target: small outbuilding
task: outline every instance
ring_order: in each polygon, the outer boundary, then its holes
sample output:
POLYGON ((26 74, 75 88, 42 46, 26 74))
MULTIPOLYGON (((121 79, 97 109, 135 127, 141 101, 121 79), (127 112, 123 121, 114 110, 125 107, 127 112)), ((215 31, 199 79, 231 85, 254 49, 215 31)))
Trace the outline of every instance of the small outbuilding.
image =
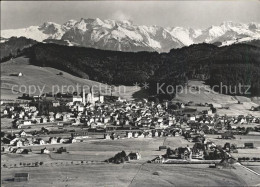
POLYGON ((244 143, 244 147, 249 149, 253 149, 254 148, 254 144, 252 143, 244 143))
POLYGON ((141 154, 137 152, 131 152, 130 154, 129 152, 128 159, 129 160, 140 160, 141 158, 141 154))
POLYGON ((29 173, 15 173, 14 177, 14 181, 16 182, 20 182, 29 181, 29 173))

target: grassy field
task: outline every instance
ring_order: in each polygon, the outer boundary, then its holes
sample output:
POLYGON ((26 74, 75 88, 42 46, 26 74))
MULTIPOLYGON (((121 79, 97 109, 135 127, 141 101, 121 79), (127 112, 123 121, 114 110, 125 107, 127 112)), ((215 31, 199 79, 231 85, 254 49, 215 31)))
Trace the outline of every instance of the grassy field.
MULTIPOLYGON (((55 85, 59 86, 61 92, 63 85, 66 92, 69 85, 73 85, 75 89, 77 84, 81 86, 85 86, 86 89, 92 87, 90 86, 95 86, 94 89, 97 92, 100 86, 102 94, 107 92, 110 96, 110 88, 104 84, 90 80, 85 79, 74 76, 70 74, 53 68, 47 67, 41 67, 28 64, 30 60, 24 57, 20 57, 3 63, 1 63, 1 99, 17 99, 17 96, 23 95, 20 93, 12 92, 12 86, 17 85, 19 86, 24 85, 28 88, 32 85, 35 85, 37 89, 35 95, 39 94, 40 90, 44 89, 44 93, 50 92, 52 91, 56 91, 58 87, 53 88, 52 86, 55 85), (23 72, 23 76, 20 77, 16 76, 10 76, 10 74, 18 73, 23 72), (58 75, 61 71, 63 75, 58 75)), ((118 86, 114 90, 113 95, 121 97, 127 99, 131 99, 134 92, 140 91, 140 87, 130 86, 125 87, 125 90, 118 86)), ((18 87, 14 87, 14 90, 18 92, 19 91, 18 87)), ((25 91, 23 87, 21 91, 25 91)))
POLYGON ((220 115, 228 115, 232 116, 245 115, 251 114, 251 115, 260 117, 260 112, 250 111, 251 107, 254 106, 259 106, 259 98, 254 97, 252 101, 250 98, 249 98, 241 96, 231 96, 223 94, 220 94, 212 91, 209 86, 205 85, 204 82, 200 81, 191 80, 182 92, 178 94, 177 95, 175 100, 181 101, 186 103, 190 101, 192 101, 195 103, 211 103, 216 106, 218 107, 225 106, 229 107, 229 109, 217 109, 217 113, 220 115), (201 88, 197 90, 193 88, 194 86, 197 87, 201 88), (238 102, 239 100, 242 104, 237 104, 238 102))
POLYGON ((234 158, 245 157, 251 157, 249 158, 255 157, 259 157, 260 151, 260 136, 246 135, 235 135, 236 139, 228 139, 230 140, 222 139, 217 139, 218 135, 207 135, 207 138, 212 141, 216 144, 219 145, 224 146, 225 143, 228 142, 232 144, 236 144, 239 147, 244 147, 244 143, 254 143, 254 149, 238 149, 238 153, 232 153, 232 155, 234 158))
POLYGON ((13 119, 9 118, 1 118, 1 129, 10 129, 12 127, 12 123, 13 119))
POLYGON ((48 155, 39 154, 40 149, 45 146, 36 146, 30 147, 34 153, 28 155, 8 154, 2 155, 2 165, 10 163, 20 165, 20 162, 25 163, 40 161, 44 162, 44 165, 39 167, 7 168, 2 168, 2 172, 3 186, 35 186, 36 184, 39 186, 126 186, 189 186, 212 186, 244 186, 250 184, 259 184, 258 179, 251 173, 243 172, 243 168, 233 169, 210 169, 207 164, 193 164, 177 165, 171 164, 167 165, 157 164, 151 164, 145 163, 149 160, 165 153, 165 151, 158 151, 159 145, 167 145, 172 148, 176 148, 180 146, 193 145, 181 137, 168 137, 166 138, 123 139, 113 141, 105 140, 92 140, 86 143, 80 143, 56 145, 52 145, 46 146, 50 150, 62 146, 67 148, 68 154, 60 154, 52 153, 48 155), (93 163, 89 161, 102 161, 112 156, 116 153, 124 150, 128 153, 132 151, 136 151, 140 152, 142 156, 141 160, 131 162, 119 165, 115 164, 103 164, 93 163), (6 180, 11 179, 16 172, 26 172, 30 173, 30 182, 26 183, 16 183, 6 180), (245 175, 243 178, 239 175, 245 175), (83 165, 80 161, 84 161, 83 165))
POLYGON ((227 142, 229 142, 233 144, 235 144, 239 147, 243 147, 244 145, 244 143, 254 143, 254 146, 260 148, 260 136, 248 135, 234 135, 235 137, 235 139, 221 139, 217 138, 222 136, 219 135, 206 135, 206 137, 216 143, 216 144, 223 145, 227 142))
MULTIPOLYGON (((29 65, 29 60, 24 57, 20 57, 1 64, 1 99, 16 99, 18 95, 23 95, 20 93, 13 93, 11 89, 13 85, 25 85, 28 89, 29 85, 33 85, 38 86, 37 88, 44 89, 44 92, 52 92, 52 85, 58 85, 61 91, 62 84, 66 86, 73 85, 75 88, 77 84, 82 86, 86 85, 89 87, 94 86, 94 85, 99 87, 101 84, 101 91, 103 92, 110 89, 109 87, 105 87, 105 85, 97 82, 85 79, 80 78, 69 74, 65 72, 48 67, 40 67, 32 65, 29 65), (14 76, 10 76, 10 74, 16 73, 21 72, 25 75, 21 77, 14 76), (63 75, 58 75, 61 71, 63 75)), ((251 98, 241 97, 235 97, 217 93, 211 91, 209 87, 204 85, 205 84, 201 81, 190 80, 187 86, 183 91, 183 93, 177 94, 176 100, 184 102, 194 101, 192 102, 197 103, 212 103, 218 106, 229 106, 230 110, 220 109, 219 108, 218 113, 222 115, 240 115, 240 114, 244 115, 251 114, 255 116, 260 116, 260 112, 254 112, 250 111, 251 106, 259 106, 259 98, 255 97, 251 102, 251 98), (199 92, 192 88, 192 86, 201 86, 200 92, 199 92), (242 104, 236 104, 239 100, 242 104), (188 91, 190 88, 192 92, 188 91)), ((115 87, 113 95, 121 97, 127 99, 132 99, 134 95, 140 92, 140 87, 130 86, 124 86, 125 90, 121 87, 115 87)), ((14 91, 19 91, 16 86, 14 91)), ((36 94, 39 94, 39 89, 37 89, 36 94)))
POLYGON ((36 161, 43 158, 46 162, 46 156, 39 154, 41 149, 45 147, 52 151, 54 148, 65 147, 69 153, 67 154, 61 154, 51 153, 49 160, 68 160, 72 161, 75 160, 82 161, 80 160, 99 161, 103 161, 113 156, 118 152, 125 151, 128 153, 133 152, 140 152, 142 156, 141 161, 145 161, 150 160, 161 154, 165 154, 165 151, 159 151, 159 146, 164 145, 170 146, 172 148, 176 148, 182 146, 193 145, 193 143, 188 142, 182 137, 167 137, 167 139, 163 138, 156 138, 130 139, 108 140, 88 140, 87 142, 68 144, 57 144, 36 146, 32 146, 26 147, 32 150, 32 155, 24 155, 19 158, 14 159, 7 154, 2 156, 2 164, 12 162, 18 164, 24 160, 34 160, 36 161))
MULTIPOLYGON (((241 179, 230 169, 212 169, 207 166, 209 165, 168 165, 146 164, 139 164, 129 163, 131 164, 112 165, 114 164, 94 165, 90 165, 55 167, 26 168, 24 169, 6 169, 2 170, 2 180, 10 179, 17 172, 28 172, 31 178, 29 182, 22 182, 18 183, 12 182, 4 182, 3 186, 35 186, 37 183, 37 186, 245 186, 249 183, 243 179, 241 179)), ((251 181, 250 184, 257 184, 257 179, 253 179, 256 181, 251 181)))

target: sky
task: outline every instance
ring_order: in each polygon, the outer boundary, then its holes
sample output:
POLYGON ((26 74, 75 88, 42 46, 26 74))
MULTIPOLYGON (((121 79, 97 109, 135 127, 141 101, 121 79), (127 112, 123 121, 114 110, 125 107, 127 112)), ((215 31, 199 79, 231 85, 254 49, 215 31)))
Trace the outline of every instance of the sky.
POLYGON ((255 22, 260 23, 260 0, 231 1, 231 0, 215 0, 202 1, 194 0, 192 1, 109 1, 5 1, 1 1, 1 30, 10 29, 23 28, 34 25, 40 25, 47 21, 55 22, 61 24, 71 19, 79 20, 82 18, 98 18, 103 19, 130 20, 137 25, 156 25, 165 27, 170 26, 179 26, 195 28, 205 28, 214 25, 218 25, 224 21, 231 21, 244 23, 255 22))

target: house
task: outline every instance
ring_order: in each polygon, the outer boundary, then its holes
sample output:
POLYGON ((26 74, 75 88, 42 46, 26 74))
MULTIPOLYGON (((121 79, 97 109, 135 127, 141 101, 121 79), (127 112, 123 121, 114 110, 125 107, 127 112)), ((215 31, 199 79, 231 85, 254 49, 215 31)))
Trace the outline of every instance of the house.
POLYGON ((168 149, 167 148, 167 146, 159 146, 159 151, 164 150, 168 149))
POLYGON ((144 133, 142 133, 137 137, 140 138, 144 138, 145 137, 144 133))
POLYGON ((181 147, 177 148, 176 151, 179 158, 184 159, 186 160, 191 159, 192 155, 191 149, 187 146, 188 147, 183 147, 185 148, 181 147))
POLYGON ((15 173, 14 177, 14 181, 16 182, 20 182, 29 181, 29 173, 15 173))
POLYGON ((133 136, 132 137, 132 132, 126 132, 127 139, 128 138, 132 138, 133 136))
POLYGON ((52 144, 57 144, 57 138, 56 137, 52 137, 49 139, 49 143, 52 144))
POLYGON ((20 124, 27 125, 31 125, 31 120, 25 120, 20 122, 22 123, 20 124))
POLYGON ((57 140, 57 143, 64 143, 66 141, 62 138, 60 136, 57 140))
POLYGON ((104 134, 104 139, 110 140, 108 139, 110 139, 110 135, 108 134, 104 134))
POLYGON ((35 117, 35 119, 34 119, 36 123, 41 123, 41 117, 35 117))
POLYGON ((46 147, 42 149, 41 150, 41 154, 49 154, 50 152, 46 147))
POLYGON ((55 122, 55 120, 54 116, 49 116, 49 122, 55 122))
POLYGON ((11 153, 15 153, 20 154, 25 150, 23 148, 22 150, 19 146, 18 148, 14 148, 11 152, 11 153))
POLYGON ((41 139, 38 140, 38 141, 40 145, 44 145, 45 143, 45 141, 41 139))
POLYGON ((17 148, 18 147, 22 147, 23 146, 23 142, 20 140, 19 139, 16 143, 17 148))
POLYGON ((72 102, 74 103, 75 102, 82 102, 82 97, 81 96, 77 96, 77 94, 75 97, 75 94, 72 98, 72 102))
POLYGON ((83 112, 84 110, 84 106, 77 106, 77 111, 79 112, 83 112))
POLYGON ((190 121, 195 121, 195 119, 196 121, 195 116, 191 116, 190 119, 190 121))
POLYGON ((48 120, 47 117, 42 117, 40 121, 42 123, 47 123, 48 120))
POLYGON ((253 149, 254 148, 254 144, 252 143, 244 143, 244 147, 249 149, 253 149))
POLYGON ((27 133, 23 130, 22 129, 19 133, 19 136, 27 136, 27 133))
POLYGON ((62 116, 62 114, 60 113, 56 113, 55 115, 55 119, 60 119, 62 116))
POLYGON ((68 116, 66 114, 61 116, 63 122, 64 121, 68 121, 68 116))
POLYGON ((235 138, 231 132, 226 132, 221 134, 222 139, 234 139, 235 138))
POLYGON ((24 146, 28 146, 32 145, 32 139, 30 139, 32 138, 28 139, 27 138, 23 140, 23 144, 24 146))
POLYGON ((92 129, 96 129, 98 125, 97 123, 93 122, 90 123, 90 128, 92 129))
POLYGON ((31 149, 22 149, 20 152, 20 154, 29 154, 30 151, 31 153, 31 149))
POLYGON ((136 152, 134 152, 136 153, 133 152, 129 153, 128 157, 127 155, 128 160, 140 160, 141 158, 141 157, 140 153, 136 152))
POLYGON ((57 107, 61 105, 60 104, 59 101, 55 101, 52 103, 53 107, 57 107))
POLYGON ((158 131, 155 131, 152 135, 152 136, 156 137, 160 136, 159 135, 158 131))
POLYGON ((5 109, 3 112, 4 115, 7 115, 8 113, 9 112, 5 109))
POLYGON ((57 153, 62 154, 62 153, 66 153, 67 152, 66 148, 61 147, 57 149, 57 153))
POLYGON ((10 141, 9 145, 10 144, 11 145, 15 145, 16 143, 19 139, 20 138, 15 138, 11 140, 8 138, 6 138, 6 142, 10 141))
POLYGON ((74 138, 72 137, 71 137, 68 142, 70 143, 74 143, 78 141, 74 138))

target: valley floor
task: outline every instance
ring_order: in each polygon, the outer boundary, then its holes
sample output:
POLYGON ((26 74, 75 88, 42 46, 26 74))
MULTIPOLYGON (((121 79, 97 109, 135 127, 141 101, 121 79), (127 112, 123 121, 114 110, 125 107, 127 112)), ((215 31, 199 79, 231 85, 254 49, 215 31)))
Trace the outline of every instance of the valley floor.
MULTIPOLYGON (((159 146, 163 144, 175 148, 182 146, 193 145, 181 136, 178 137, 133 139, 107 140, 90 140, 89 142, 69 144, 63 144, 69 153, 60 154, 52 153, 49 155, 43 154, 39 154, 41 147, 47 147, 50 151, 54 148, 61 147, 61 145, 56 145, 34 146, 30 147, 34 153, 28 155, 14 154, 3 154, 1 159, 2 163, 8 165, 8 169, 3 167, 1 172, 3 186, 68 186, 161 186, 253 186, 260 183, 260 177, 239 165, 234 165, 235 169, 209 168, 209 164, 150 164, 146 161, 154 158, 159 155, 165 154, 165 150, 158 151, 159 146), (132 151, 134 152, 139 151, 142 157, 141 160, 131 161, 124 164, 110 164, 99 162, 111 157, 116 153, 124 150, 128 153, 132 151), (15 173, 26 172, 30 174, 30 182, 15 182, 11 181, 15 173), (31 163, 36 161, 41 161, 45 163, 41 166, 37 167, 22 167, 19 163, 31 163), (10 162, 12 165, 10 168, 10 162)), ((259 171, 259 166, 249 166, 248 167, 257 172, 259 171)), ((258 147, 260 139, 256 139, 255 143, 258 147)), ((239 141, 246 141, 251 138, 245 138, 239 141)), ((259 151, 259 148, 255 151, 259 151)))
POLYGON ((49 186, 123 186, 121 187, 128 186, 248 186, 255 185, 260 182, 260 180, 255 176, 241 169, 214 169, 208 168, 208 165, 174 165, 140 164, 129 163, 129 164, 113 165, 115 164, 74 166, 54 167, 29 168, 23 169, 4 169, 2 172, 2 178, 7 178, 17 172, 26 172, 30 173, 30 182, 13 182, 3 183, 3 186, 49 186), (239 174, 243 175, 243 177, 237 175, 239 174))

